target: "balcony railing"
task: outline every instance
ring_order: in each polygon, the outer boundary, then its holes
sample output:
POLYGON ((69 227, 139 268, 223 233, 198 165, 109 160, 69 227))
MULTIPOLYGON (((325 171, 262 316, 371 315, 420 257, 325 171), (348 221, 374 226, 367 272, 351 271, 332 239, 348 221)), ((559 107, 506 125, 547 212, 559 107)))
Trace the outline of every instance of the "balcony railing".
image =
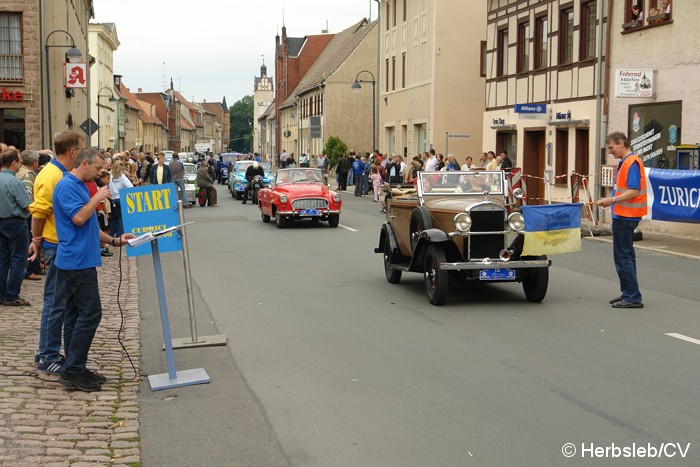
POLYGON ((0 54, 0 82, 5 83, 23 83, 23 55, 14 55, 0 54))

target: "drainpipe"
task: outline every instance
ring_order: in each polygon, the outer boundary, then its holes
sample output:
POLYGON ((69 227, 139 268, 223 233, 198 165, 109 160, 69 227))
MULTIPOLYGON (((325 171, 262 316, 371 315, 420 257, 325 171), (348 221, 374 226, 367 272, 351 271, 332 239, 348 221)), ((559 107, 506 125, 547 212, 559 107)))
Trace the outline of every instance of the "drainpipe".
POLYGON ((40 5, 39 17, 40 37, 39 45, 40 65, 40 74, 41 118, 42 123, 41 126, 41 145, 42 149, 46 149, 46 122, 45 99, 48 97, 45 91, 45 78, 43 70, 44 69, 43 64, 47 58, 44 54, 44 49, 43 44, 45 40, 44 35, 45 26, 44 23, 44 0, 40 0, 40 5))
MULTIPOLYGON (((603 116, 602 107, 602 93, 603 65, 602 61, 603 51, 603 22, 604 0, 598 0, 597 6, 598 26, 598 39, 596 85, 596 115, 597 121, 595 139, 594 189, 593 194, 594 202, 599 199, 601 191, 601 176, 602 166, 601 155, 603 125, 607 125, 607 105, 603 116)), ((607 19, 608 25, 607 32, 608 30, 605 66, 607 71, 609 67, 610 57, 610 31, 611 9, 612 2, 609 1, 607 19)), ((595 221, 598 221, 599 211, 595 210, 596 217, 595 221)), ((609 88, 606 97, 609 97, 609 88)), ((608 76, 606 72, 606 83, 608 76)))

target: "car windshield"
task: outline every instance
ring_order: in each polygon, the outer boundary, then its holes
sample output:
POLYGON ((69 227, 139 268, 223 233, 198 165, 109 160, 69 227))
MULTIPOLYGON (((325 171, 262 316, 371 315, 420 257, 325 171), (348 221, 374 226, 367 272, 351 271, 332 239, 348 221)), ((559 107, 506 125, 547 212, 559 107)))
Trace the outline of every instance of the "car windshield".
POLYGON ((222 154, 220 157, 221 162, 225 164, 232 163, 230 162, 235 162, 237 157, 240 155, 236 154, 222 154))
POLYGON ((499 171, 484 171, 462 172, 451 171, 447 172, 419 172, 419 180, 418 184, 420 192, 422 196, 442 196, 473 195, 482 194, 487 191, 490 194, 504 194, 503 179, 504 181, 503 172, 499 171))
POLYGON ((323 184, 325 183, 323 174, 320 169, 306 168, 295 168, 293 169, 282 169, 277 172, 276 184, 297 183, 318 183, 323 184))
POLYGON ((185 163, 184 166, 186 174, 191 175, 196 175, 196 170, 197 172, 196 166, 193 164, 185 163))
MULTIPOLYGON (((236 172, 240 174, 245 174, 246 170, 250 166, 255 162, 253 161, 241 161, 243 162, 238 162, 236 165, 236 172)), ((266 163, 259 163, 263 168, 266 175, 270 173, 270 164, 266 163)))

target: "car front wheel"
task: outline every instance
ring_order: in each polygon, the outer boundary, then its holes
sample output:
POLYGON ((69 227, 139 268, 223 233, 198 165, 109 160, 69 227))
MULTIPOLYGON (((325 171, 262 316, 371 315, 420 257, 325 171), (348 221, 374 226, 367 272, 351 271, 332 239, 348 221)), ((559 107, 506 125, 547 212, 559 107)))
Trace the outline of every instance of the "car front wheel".
POLYGON ((267 223, 269 223, 271 219, 269 215, 266 215, 263 211, 262 207, 260 207, 260 210, 262 222, 267 223))
POLYGON ((286 220, 278 211, 275 215, 275 221, 277 228, 282 229, 280 228, 284 228, 286 225, 286 220))
POLYGON ((424 264, 424 281, 426 293, 429 301, 432 305, 439 306, 443 304, 446 298, 448 290, 448 271, 444 270, 440 268, 440 263, 445 262, 445 254, 443 249, 439 246, 433 244, 428 247, 425 257, 424 264))
POLYGON ((329 227, 335 228, 336 227, 339 225, 339 215, 329 215, 328 220, 329 227))
MULTIPOLYGON (((538 303, 542 302, 546 295, 548 287, 549 267, 543 268, 534 268, 523 271, 522 282, 524 292, 527 300, 534 303, 538 303)), ((523 257, 523 259, 547 259, 545 255, 542 257, 523 257)))

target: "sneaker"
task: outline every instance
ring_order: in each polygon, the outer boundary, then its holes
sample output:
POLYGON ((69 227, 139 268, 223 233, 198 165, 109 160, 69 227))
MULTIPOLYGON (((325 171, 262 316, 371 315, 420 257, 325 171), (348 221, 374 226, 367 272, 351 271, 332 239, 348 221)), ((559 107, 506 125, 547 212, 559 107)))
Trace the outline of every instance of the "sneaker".
POLYGON ((88 369, 87 368, 83 374, 86 375, 89 380, 97 383, 101 385, 101 384, 105 384, 107 382, 107 378, 104 376, 92 371, 88 369))
POLYGON ((90 380, 86 373, 80 373, 78 374, 64 374, 59 377, 58 382, 69 388, 76 389, 86 392, 101 391, 101 386, 99 383, 90 380))
POLYGON ((608 302, 611 304, 611 305, 615 303, 623 300, 623 296, 619 296, 619 297, 613 299, 608 302))
POLYGON ((636 303, 627 302, 625 299, 619 301, 612 304, 613 309, 614 308, 642 308, 644 307, 643 303, 640 302, 636 303))
POLYGON ((52 375, 61 375, 63 374, 65 362, 62 360, 51 362, 45 362, 39 361, 37 365, 37 370, 44 373, 52 375))
POLYGON ((106 257, 112 257, 113 255, 113 253, 107 249, 105 249, 101 251, 101 256, 106 257))

